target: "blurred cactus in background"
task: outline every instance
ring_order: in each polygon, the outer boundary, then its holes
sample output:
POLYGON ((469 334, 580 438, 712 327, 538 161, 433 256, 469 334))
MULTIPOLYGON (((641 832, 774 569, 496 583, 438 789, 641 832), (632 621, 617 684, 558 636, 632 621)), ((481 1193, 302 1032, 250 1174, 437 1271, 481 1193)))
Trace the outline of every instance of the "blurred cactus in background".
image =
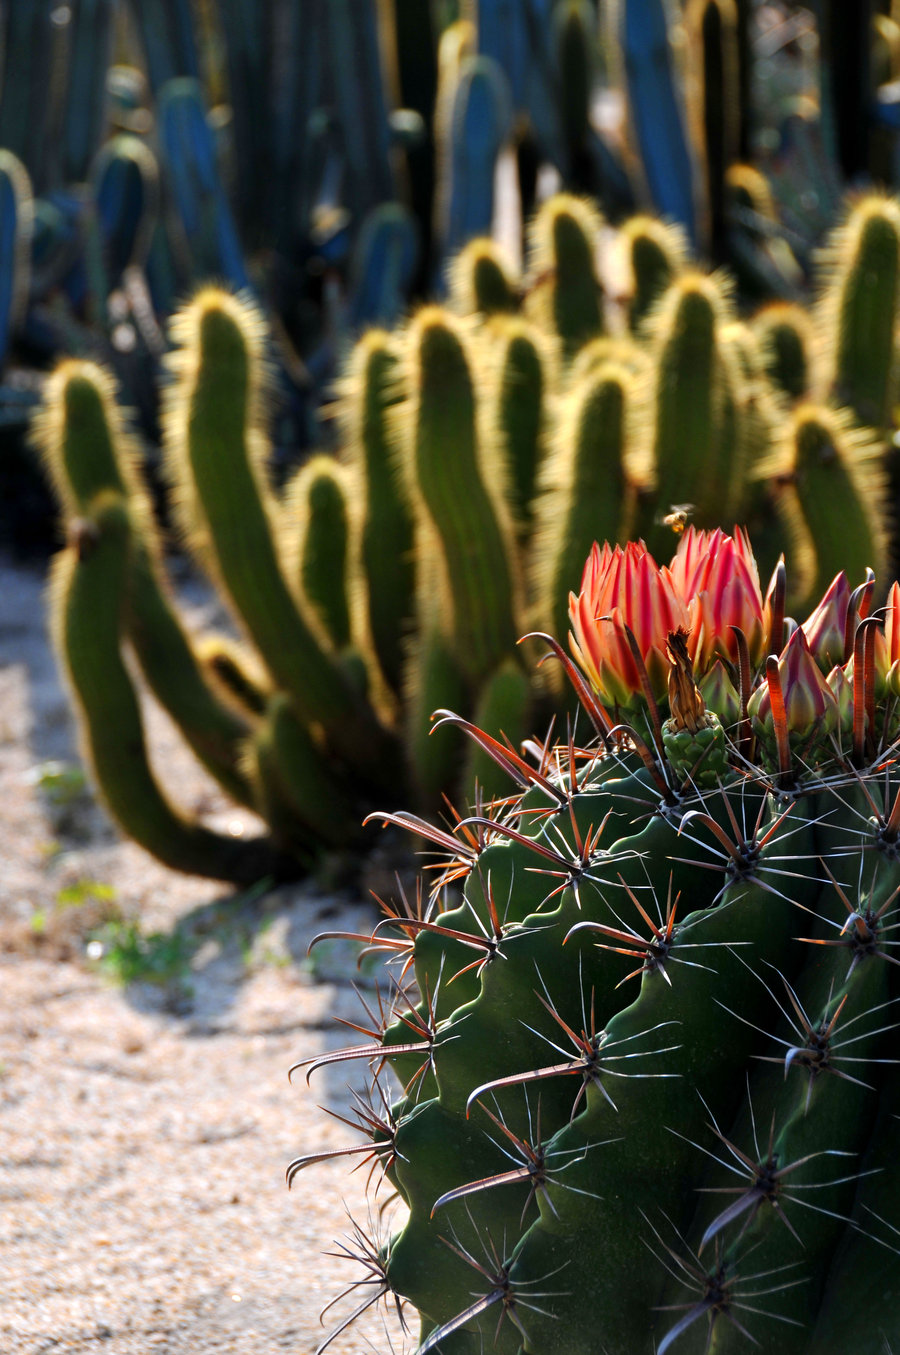
MULTIPOLYGON (((573 0, 468 0, 464 3, 196 0, 24 2, 0 15, 6 38, 0 120, 9 147, 0 166, 0 317, 9 361, 0 394, 0 435, 20 429, 40 397, 34 370, 62 352, 109 372, 129 408, 150 496, 224 594, 243 641, 176 639, 170 603, 142 627, 124 611, 118 646, 177 645, 202 707, 175 717, 207 758, 206 718, 239 720, 220 771, 270 822, 279 847, 309 861, 322 842, 351 841, 372 795, 436 806, 477 769, 483 796, 498 791, 496 760, 482 754, 461 774, 464 740, 448 722, 430 734, 432 711, 447 707, 517 744, 545 714, 568 706, 551 666, 537 674, 517 638, 531 629, 564 633, 566 600, 593 540, 639 537, 663 557, 680 529, 745 523, 765 569, 787 554, 795 605, 806 605, 843 560, 885 574, 893 553, 899 254, 900 208, 885 191, 864 191, 840 206, 847 160, 835 151, 833 112, 849 98, 833 6, 789 15, 736 0, 626 0, 614 7, 573 0), (334 816, 330 830, 312 789, 320 773, 334 816), (211 275, 228 290, 195 290, 211 275)), ((126 558, 162 560, 149 507, 134 516, 134 491, 103 482, 97 511, 126 558)), ((874 44, 870 76, 891 74, 891 16, 884 15, 853 42, 874 44)), ((865 123, 882 166, 891 135, 886 97, 865 123)), ((64 426, 62 385, 51 379, 40 437, 64 426)), ((115 448, 110 377, 96 372, 115 448)), ((90 500, 75 509, 62 491, 68 518, 93 520, 90 500)))
MULTIPOLYGON (((268 821, 276 849, 306 865, 321 851, 362 844, 361 818, 379 798, 433 812, 476 778, 482 803, 503 792, 503 769, 538 721, 570 705, 551 665, 536 671, 529 631, 565 635, 570 597, 594 542, 641 535, 656 558, 665 558, 687 524, 708 529, 744 520, 767 572, 786 554, 792 582, 788 605, 807 608, 845 560, 857 576, 887 569, 889 531, 885 430, 861 424, 859 410, 888 410, 893 369, 893 320, 889 267, 897 203, 875 194, 859 200, 835 234, 820 300, 811 312, 783 301, 741 321, 728 282, 693 263, 681 232, 642 216, 613 231, 587 201, 561 193, 542 204, 530 229, 530 255, 524 276, 488 237, 469 243, 452 265, 448 306, 426 305, 396 330, 370 329, 351 351, 332 406, 337 453, 313 456, 278 494, 269 480, 272 382, 266 326, 257 307, 218 287, 204 288, 174 319, 163 420, 166 476, 181 540, 220 591, 241 638, 188 637, 176 621, 161 573, 162 550, 109 378, 95 365, 64 363, 48 385, 46 408, 35 430, 64 512, 70 543, 57 570, 55 634, 82 713, 88 750, 107 804, 129 833, 174 864, 197 870, 208 858, 160 841, 127 807, 136 794, 94 741, 110 731, 78 673, 81 577, 104 575, 91 543, 115 539, 105 552, 124 600, 103 644, 133 650, 149 684, 222 786, 268 821), (847 312, 862 306, 879 345, 855 367, 847 312), (459 731, 473 723, 490 737, 472 750, 459 731), (887 271, 881 289, 866 281, 872 267, 887 271), (82 427, 86 400, 96 427, 91 438, 82 427), (452 707, 454 720, 431 718, 452 707)), ((232 852, 218 870, 245 869, 232 852)))

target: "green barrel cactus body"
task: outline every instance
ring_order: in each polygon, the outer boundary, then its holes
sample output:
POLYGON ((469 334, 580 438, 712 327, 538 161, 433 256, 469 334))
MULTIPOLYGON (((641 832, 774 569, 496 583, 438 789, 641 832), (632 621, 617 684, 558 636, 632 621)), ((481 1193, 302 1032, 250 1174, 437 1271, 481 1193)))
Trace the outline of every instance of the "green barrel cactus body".
MULTIPOLYGON (((659 570, 640 545, 597 553, 570 615, 582 675, 565 660, 597 737, 494 751, 511 777, 511 795, 447 830, 424 830, 447 860, 422 910, 391 910, 374 941, 396 946, 396 1000, 372 1046, 300 1061, 310 1079, 320 1064, 368 1056, 377 1085, 347 1159, 369 1156, 378 1201, 397 1191, 407 1211, 384 1235, 356 1231, 366 1295, 413 1305, 420 1317, 417 1354, 478 1355, 486 1348, 516 1355, 816 1354, 847 1349, 874 1355, 900 1347, 900 1316, 879 1294, 896 1294, 900 1199, 895 1161, 900 1080, 895 1060, 900 998, 894 955, 900 888, 900 799, 889 770, 898 717, 887 704, 876 711, 871 665, 854 683, 852 732, 840 729, 834 673, 825 678, 814 657, 822 625, 796 630, 780 655, 760 658, 781 628, 782 582, 764 600, 747 540, 689 529, 669 569, 659 570), (642 707, 648 739, 615 722, 610 671, 642 707), (670 661, 667 699, 652 701, 645 667, 662 644, 670 661), (719 674, 724 653, 737 657, 738 712, 719 674), (640 558, 645 595, 627 582, 640 558), (381 1085, 391 1068, 400 1091, 381 1085)), ((877 672, 895 662, 895 585, 882 623, 853 621, 846 582, 832 593, 858 664, 868 647, 877 672)), ((308 1151, 290 1165, 289 1182, 307 1165, 335 1153, 308 1151)))

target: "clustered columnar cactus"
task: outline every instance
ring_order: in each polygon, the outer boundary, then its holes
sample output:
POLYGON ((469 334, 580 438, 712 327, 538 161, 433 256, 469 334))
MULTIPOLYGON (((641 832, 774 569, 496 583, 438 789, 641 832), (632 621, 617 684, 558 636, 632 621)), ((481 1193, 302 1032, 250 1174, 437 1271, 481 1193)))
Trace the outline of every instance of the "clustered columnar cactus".
POLYGON ((641 544, 593 550, 570 608, 573 660, 552 640, 584 707, 563 743, 526 743, 523 755, 473 732, 511 776, 512 793, 444 831, 402 814, 382 816, 424 834, 439 854, 429 900, 392 906, 367 943, 397 965, 367 1043, 298 1062, 308 1077, 347 1058, 369 1064, 374 1081, 356 1104, 360 1143, 296 1158, 287 1177, 329 1157, 367 1162, 380 1218, 393 1191, 403 1207, 388 1236, 359 1229, 342 1250, 362 1262, 361 1309, 381 1298, 419 1310, 418 1354, 659 1355, 760 1350, 772 1355, 880 1355, 900 1348, 900 1076, 897 1072, 900 785, 895 766, 900 723, 900 585, 878 610, 872 576, 853 589, 842 573, 801 626, 784 615, 785 571, 780 564, 764 597, 746 535, 687 530, 669 567, 659 567, 641 544))
MULTIPOLYGON (((539 682, 517 637, 527 629, 564 633, 567 599, 595 535, 621 542, 639 535, 660 555, 689 516, 704 529, 741 517, 767 566, 787 552, 795 606, 808 606, 835 573, 838 542, 848 571, 883 570, 886 554, 884 440, 896 393, 894 340, 900 309, 900 206, 875 195, 858 204, 832 248, 832 277, 816 317, 784 305, 748 324, 738 321, 721 278, 688 265, 682 235, 657 221, 634 217, 615 237, 624 289, 613 290, 595 256, 610 234, 587 202, 562 193, 544 203, 533 224, 528 270, 522 279, 490 239, 462 249, 450 279, 450 306, 423 306, 398 333, 370 329, 352 353, 336 400, 338 457, 314 456, 279 499, 267 480, 266 331, 254 306, 215 287, 204 288, 172 323, 174 380, 166 391, 165 454, 184 539, 225 596, 246 644, 188 643, 161 586, 161 553, 105 377, 89 364, 65 365, 50 383, 38 437, 66 516, 100 524, 91 502, 101 490, 124 496, 135 555, 155 605, 138 620, 130 600, 119 617, 118 646, 133 645, 150 681, 194 748, 229 792, 261 811, 281 848, 307 861, 319 846, 357 842, 365 809, 389 796, 431 812, 457 790, 466 742, 455 727, 432 728, 431 712, 444 706, 515 744, 532 729, 536 708, 561 709, 560 682, 539 682), (173 674, 190 672, 191 703, 173 674)), ((168 845, 165 833, 137 833, 143 816, 119 808, 133 791, 124 775, 103 776, 96 700, 75 683, 101 788, 119 821, 163 859, 196 870, 209 856, 168 845)), ((476 747, 464 769, 487 797, 504 790, 496 763, 476 747)), ((56 629, 69 671, 78 622, 56 629)))

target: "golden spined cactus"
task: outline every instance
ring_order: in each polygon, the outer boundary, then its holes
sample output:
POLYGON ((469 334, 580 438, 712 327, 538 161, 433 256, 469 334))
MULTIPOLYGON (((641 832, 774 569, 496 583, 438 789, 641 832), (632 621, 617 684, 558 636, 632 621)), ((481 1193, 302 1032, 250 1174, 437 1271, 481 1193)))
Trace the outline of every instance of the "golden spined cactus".
POLYGON ((584 563, 595 540, 625 540, 634 521, 638 491, 647 488, 651 480, 651 466, 645 455, 642 459, 637 431, 648 418, 648 389, 642 377, 618 362, 597 363, 567 393, 559 408, 551 449, 541 477, 532 565, 539 626, 553 635, 566 635, 569 591, 579 589, 584 563))
POLYGON ((359 510, 351 501, 353 482, 346 469, 327 453, 314 454, 292 477, 285 488, 281 516, 281 543, 288 572, 338 652, 345 650, 352 644, 351 593, 358 592, 362 582, 351 576, 352 518, 359 510))
POLYGON ((518 316, 496 316, 488 328, 491 356, 486 393, 485 435, 493 449, 492 461, 500 468, 506 497, 511 511, 517 543, 521 551, 527 551, 533 525, 537 484, 545 456, 551 405, 557 385, 557 362, 555 348, 535 326, 518 316))
POLYGON ((412 631, 415 606, 415 526, 411 487, 404 471, 402 450, 398 445, 395 417, 405 393, 401 362, 402 346, 397 337, 382 330, 371 330, 356 344, 345 376, 339 384, 337 407, 344 459, 355 483, 353 498, 359 505, 359 560, 366 583, 364 597, 367 614, 365 624, 381 674, 396 697, 401 691, 404 647, 412 631))
MULTIPOLYGON (((115 397, 115 382, 104 369, 89 361, 66 360, 52 373, 45 386, 44 404, 32 427, 32 434, 59 502, 67 538, 78 535, 80 521, 90 518, 99 495, 113 496, 128 524, 121 643, 132 645, 149 684, 156 697, 183 731, 195 754, 230 794, 247 804, 252 795, 240 768, 242 744, 249 730, 246 721, 217 700, 174 607, 163 567, 162 554, 150 500, 139 470, 139 448, 115 397)), ((119 557, 110 546, 110 559, 119 557)))
POLYGON ((406 351, 407 404, 398 411, 398 432, 402 437, 409 478, 422 512, 432 527, 451 586, 453 643, 458 660, 471 681, 478 682, 514 647, 519 634, 520 588, 510 513, 503 494, 505 475, 490 438, 484 435, 484 404, 482 374, 489 361, 466 326, 440 307, 422 308, 410 326, 406 351))
POLYGON ((289 695, 300 720, 318 723, 333 754, 376 780, 383 772, 384 758, 394 756, 372 708, 360 702, 358 688, 343 669, 325 628, 289 581, 278 543, 278 506, 266 481, 265 462, 268 446, 264 425, 263 332, 260 317, 250 304, 214 288, 206 288, 177 318, 172 329, 177 346, 172 361, 176 379, 168 390, 164 424, 166 458, 187 540, 219 581, 237 619, 262 656, 277 688, 289 695))
POLYGON ((618 240, 623 291, 626 302, 629 328, 633 335, 640 335, 646 319, 674 279, 687 265, 689 254, 687 242, 683 229, 675 224, 666 223, 651 215, 639 214, 627 219, 619 229, 618 240))
POLYGON ((794 409, 777 444, 757 470, 774 481, 777 488, 776 504, 796 550, 800 552, 792 563, 800 575, 797 604, 823 592, 842 566, 851 580, 862 581, 868 567, 885 576, 888 537, 886 474, 883 465, 883 445, 866 430, 854 426, 849 412, 824 405, 803 404, 794 409))
POLYGON ((671 537, 660 532, 657 515, 668 513, 671 506, 682 503, 692 504, 698 525, 707 526, 729 521, 735 510, 736 487, 733 457, 743 377, 732 352, 721 343, 721 330, 734 319, 727 288, 718 275, 709 276, 691 268, 678 276, 661 300, 649 323, 649 349, 652 362, 652 421, 648 426, 654 477, 657 489, 656 506, 641 526, 649 546, 664 555, 671 545, 671 537))
POLYGON ((513 313, 518 310, 521 291, 521 280, 514 265, 505 250, 489 237, 477 237, 464 246, 452 261, 448 271, 449 279, 450 305, 462 316, 488 316, 513 313))
POLYGON ((127 500, 132 518, 145 524, 152 521, 152 507, 140 473, 140 450, 117 401, 114 377, 104 368, 91 361, 65 358, 55 369, 45 383, 43 403, 32 424, 31 435, 65 519, 78 516, 100 491, 114 491, 127 500))
POLYGON ((610 362, 623 366, 636 375, 648 376, 652 364, 645 346, 626 336, 603 336, 587 343, 579 351, 564 374, 560 384, 560 394, 564 394, 580 382, 597 366, 610 362))
POLYGON ((51 579, 50 606, 52 635, 79 712, 82 744, 101 796, 122 830, 172 869, 250 884, 267 874, 285 874, 285 862, 269 842, 243 840, 214 833, 172 804, 159 786, 148 757, 140 702, 124 657, 134 534, 125 497, 109 488, 96 493, 73 524, 68 547, 55 558, 51 579))
POLYGON ((897 328, 900 317, 900 201, 872 192, 853 203, 845 220, 830 236, 822 261, 826 280, 818 311, 826 374, 835 400, 851 409, 857 421, 881 430, 890 427, 898 390, 897 328))
POLYGON ((750 323, 758 343, 765 372, 771 384, 784 399, 792 403, 813 397, 815 392, 821 390, 821 362, 819 338, 813 318, 805 307, 793 302, 775 301, 761 308, 752 318, 750 323))
POLYGON ((603 218, 589 201, 561 192, 547 200, 539 210, 530 226, 526 312, 545 332, 558 336, 564 359, 570 360, 582 345, 605 330, 604 296, 596 264, 603 218))

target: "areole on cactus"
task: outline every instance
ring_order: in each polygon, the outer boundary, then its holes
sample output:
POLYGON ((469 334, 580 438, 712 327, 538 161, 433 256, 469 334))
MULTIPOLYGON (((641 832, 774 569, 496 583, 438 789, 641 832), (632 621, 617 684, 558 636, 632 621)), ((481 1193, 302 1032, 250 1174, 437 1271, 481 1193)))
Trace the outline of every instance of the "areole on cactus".
POLYGON ((379 997, 367 1043, 297 1062, 307 1075, 347 1059, 370 1064, 371 1090, 356 1101, 360 1141, 338 1150, 306 1150, 288 1168, 289 1183, 305 1166, 331 1157, 368 1161, 379 1227, 340 1245, 363 1269, 347 1289, 363 1301, 318 1347, 333 1346, 355 1314, 381 1300, 419 1313, 418 1354, 479 1355, 488 1348, 515 1355, 721 1355, 757 1349, 772 1355, 880 1355, 900 1349, 900 1099, 897 935, 900 886, 900 782, 897 775, 897 584, 881 608, 874 578, 836 581, 802 625, 784 615, 785 570, 780 564, 764 594, 745 535, 687 531, 672 562, 659 566, 641 543, 593 549, 570 605, 572 658, 548 636, 584 707, 561 742, 529 740, 519 750, 469 727, 474 740, 510 774, 512 792, 439 829, 404 813, 378 816, 422 834, 440 856, 428 893, 390 905, 367 943, 397 968, 379 997))

